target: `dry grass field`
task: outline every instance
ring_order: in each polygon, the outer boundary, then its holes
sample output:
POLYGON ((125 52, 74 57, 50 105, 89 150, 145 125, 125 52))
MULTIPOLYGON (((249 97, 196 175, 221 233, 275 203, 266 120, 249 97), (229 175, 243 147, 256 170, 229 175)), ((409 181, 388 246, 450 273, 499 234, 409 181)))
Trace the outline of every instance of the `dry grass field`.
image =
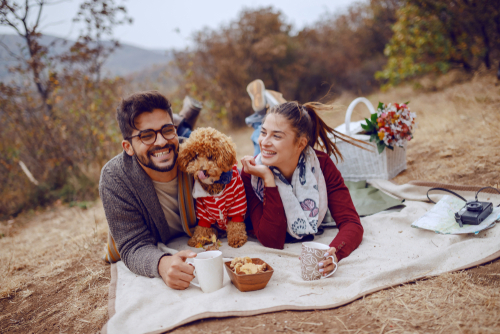
MULTIPOLYGON (((108 230, 101 201, 71 207, 59 204, 0 223, 0 333, 94 333, 101 329, 107 319, 107 299, 111 268, 100 259, 108 230)), ((322 311, 280 312, 250 317, 203 320, 175 329, 173 333, 264 333, 268 332, 301 333, 500 333, 500 260, 492 263, 469 270, 443 275, 380 291, 340 308, 322 311)), ((418 129, 407 151, 408 169, 395 178, 396 183, 404 183, 414 179, 471 185, 500 186, 500 86, 495 86, 494 75, 478 74, 467 82, 451 85, 443 78, 437 91, 417 91, 407 86, 367 96, 374 103, 411 101, 410 108, 417 113, 418 129)), ((344 95, 335 101, 336 110, 324 115, 329 125, 336 126, 343 122, 347 105, 356 96, 344 95)), ((240 157, 253 151, 249 138, 251 130, 247 128, 230 133, 238 145, 240 157)), ((353 121, 361 119, 369 114, 360 106, 353 116, 353 121)))

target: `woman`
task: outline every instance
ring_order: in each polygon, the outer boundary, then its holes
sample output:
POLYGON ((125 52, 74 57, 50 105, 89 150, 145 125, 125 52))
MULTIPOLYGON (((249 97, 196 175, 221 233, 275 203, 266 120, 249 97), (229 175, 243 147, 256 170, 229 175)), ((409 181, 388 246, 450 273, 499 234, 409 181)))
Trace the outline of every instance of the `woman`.
MULTIPOLYGON (((299 239, 309 234, 316 234, 328 208, 340 231, 330 244, 329 254, 334 256, 337 261, 349 255, 361 242, 363 229, 347 188, 339 172, 330 158, 332 154, 338 159, 342 157, 334 142, 328 137, 328 133, 341 139, 353 143, 351 139, 337 132, 325 124, 316 112, 332 108, 318 103, 308 103, 301 105, 296 102, 287 102, 270 109, 264 119, 259 139, 261 153, 255 157, 245 156, 241 161, 243 166, 242 175, 247 197, 248 210, 255 234, 261 243, 267 247, 283 249, 287 233, 299 239), (319 146, 323 151, 314 150, 315 145, 319 146)), ((330 257, 320 264, 320 271, 325 276, 335 268, 330 257)))

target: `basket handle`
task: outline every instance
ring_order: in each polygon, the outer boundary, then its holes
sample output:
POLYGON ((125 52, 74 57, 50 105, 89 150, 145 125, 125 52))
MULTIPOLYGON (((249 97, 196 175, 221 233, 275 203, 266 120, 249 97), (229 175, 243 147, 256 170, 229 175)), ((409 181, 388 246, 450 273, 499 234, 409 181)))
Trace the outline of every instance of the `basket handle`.
POLYGON ((355 107, 358 103, 362 102, 366 105, 370 112, 372 114, 376 112, 373 106, 369 100, 363 97, 359 97, 354 100, 351 103, 348 107, 346 114, 345 121, 346 134, 347 136, 351 136, 350 125, 351 116, 353 111, 355 107))

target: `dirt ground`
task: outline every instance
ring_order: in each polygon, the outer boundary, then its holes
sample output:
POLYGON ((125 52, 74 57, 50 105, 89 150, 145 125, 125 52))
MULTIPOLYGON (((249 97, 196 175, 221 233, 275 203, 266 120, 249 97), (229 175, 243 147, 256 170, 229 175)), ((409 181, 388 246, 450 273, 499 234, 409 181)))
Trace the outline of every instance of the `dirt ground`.
MULTIPOLYGON (((100 260, 107 233, 107 225, 100 200, 93 203, 80 203, 74 207, 58 204, 46 209, 28 213, 7 221, 0 222, 0 333, 94 333, 100 330, 107 320, 107 299, 111 267, 100 260)), ((342 333, 479 333, 500 332, 500 260, 462 272, 452 273, 395 287, 369 295, 345 306, 328 310, 279 312, 249 317, 238 317, 198 321, 176 329, 171 333, 342 333)), ((374 103, 411 101, 410 108, 417 113, 418 128, 407 150, 408 169, 394 179, 400 184, 413 180, 423 180, 472 185, 500 186, 500 133, 495 125, 500 124, 500 86, 495 86, 493 75, 478 75, 468 82, 445 86, 435 92, 415 91, 409 86, 367 96, 374 103)), ((323 115, 328 124, 335 127, 343 122, 347 105, 356 96, 344 95, 335 101, 336 110, 323 115)), ((249 139, 251 128, 230 133, 238 146, 238 155, 252 154, 253 149, 249 139)), ((361 119, 369 114, 360 106, 353 115, 353 121, 361 119)))

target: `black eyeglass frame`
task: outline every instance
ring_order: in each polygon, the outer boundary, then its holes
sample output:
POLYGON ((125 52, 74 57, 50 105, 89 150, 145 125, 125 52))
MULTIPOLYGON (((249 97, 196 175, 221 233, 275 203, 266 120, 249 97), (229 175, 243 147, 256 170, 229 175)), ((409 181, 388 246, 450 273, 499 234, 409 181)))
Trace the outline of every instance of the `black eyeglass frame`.
POLYGON ((170 140, 174 139, 177 134, 177 130, 174 124, 172 123, 167 123, 162 126, 159 130, 148 129, 140 131, 139 134, 125 138, 125 139, 130 140, 134 138, 135 137, 139 137, 139 138, 143 144, 147 145, 151 145, 155 143, 156 142, 158 133, 160 133, 165 140, 170 140), (155 133, 155 136, 153 141, 149 144, 145 143, 140 137, 142 134, 151 131, 155 133), (174 135, 170 138, 166 138, 163 134, 162 132, 164 128, 169 126, 172 126, 174 130, 173 133, 174 135))

